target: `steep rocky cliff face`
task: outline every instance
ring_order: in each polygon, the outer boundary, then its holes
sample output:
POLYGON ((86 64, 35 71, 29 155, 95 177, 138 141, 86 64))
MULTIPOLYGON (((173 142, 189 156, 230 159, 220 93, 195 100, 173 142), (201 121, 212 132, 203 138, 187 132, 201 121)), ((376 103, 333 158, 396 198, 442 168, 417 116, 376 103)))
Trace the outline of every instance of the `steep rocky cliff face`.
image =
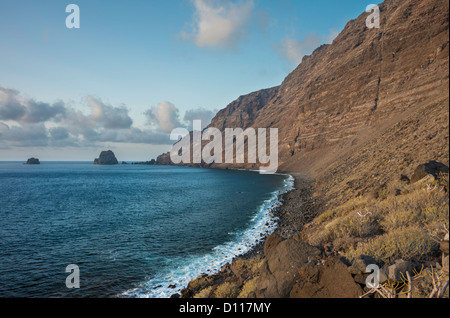
POLYGON ((230 104, 224 109, 218 112, 214 118, 213 118, 209 127, 215 127, 222 131, 226 128, 234 128, 238 127, 245 129, 253 126, 260 113, 261 109, 267 105, 272 100, 276 97, 280 87, 275 87, 273 88, 265 89, 240 97, 235 101, 230 104))
POLYGON ((280 88, 278 96, 264 110, 256 122, 256 126, 270 124, 275 127, 279 127, 281 148, 280 155, 284 169, 291 170, 315 167, 310 159, 303 163, 303 157, 320 158, 318 164, 334 158, 351 145, 359 144, 371 138, 375 132, 379 132, 402 119, 408 113, 417 111, 429 104, 448 96, 448 3, 444 1, 395 1, 387 1, 380 6, 381 14, 381 29, 368 29, 365 25, 366 13, 348 23, 342 32, 334 41, 332 45, 322 47, 316 50, 311 57, 306 57, 296 70, 288 76, 280 88))
MULTIPOLYGON (((435 104, 432 115, 438 118, 448 118, 449 50, 449 3, 443 0, 388 0, 380 4, 381 22, 380 28, 369 29, 366 25, 367 13, 361 14, 358 18, 347 23, 344 29, 331 45, 324 45, 315 50, 311 56, 304 57, 302 63, 289 75, 279 87, 263 90, 241 97, 219 112, 210 125, 221 130, 225 128, 279 128, 279 153, 280 171, 306 171, 315 175, 320 174, 334 162, 346 154, 351 154, 376 138, 401 121, 418 115, 427 116, 425 109, 435 104)), ((448 136, 444 122, 436 132, 437 138, 448 136)), ((168 154, 158 158, 158 163, 168 163, 168 154)), ((433 128, 433 121, 421 121, 425 124, 433 128)), ((238 167, 253 168, 257 166, 245 164, 238 167)), ((231 166, 226 164, 213 164, 222 168, 231 166)), ((448 155, 441 159, 448 162, 448 155)))

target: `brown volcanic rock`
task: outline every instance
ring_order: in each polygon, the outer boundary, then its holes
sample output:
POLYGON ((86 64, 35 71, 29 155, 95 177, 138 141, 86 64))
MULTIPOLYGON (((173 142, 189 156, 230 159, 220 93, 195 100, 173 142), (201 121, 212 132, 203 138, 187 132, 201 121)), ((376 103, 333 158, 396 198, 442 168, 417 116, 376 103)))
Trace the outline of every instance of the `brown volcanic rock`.
POLYGON ((365 20, 368 14, 363 14, 355 20, 348 23, 342 32, 331 45, 319 47, 310 57, 305 57, 297 69, 288 76, 280 87, 277 97, 263 109, 253 125, 257 127, 279 127, 280 145, 280 158, 291 171, 297 163, 300 169, 309 167, 300 160, 323 148, 336 152, 348 144, 357 143, 359 139, 371 130, 380 130, 385 121, 412 109, 441 97, 448 87, 448 3, 444 1, 414 1, 385 1, 381 6, 381 29, 368 29, 365 25, 365 20))
POLYGON ((102 151, 100 154, 99 158, 97 158, 94 160, 94 164, 97 165, 116 165, 118 164, 118 160, 116 158, 114 154, 111 150, 107 150, 109 151, 102 151))
POLYGON ((40 163, 39 159, 35 158, 29 158, 26 163, 26 164, 31 165, 33 165, 40 164, 40 163))
POLYGON ((244 129, 252 126, 255 120, 259 115, 260 110, 268 104, 277 94, 279 90, 279 87, 272 87, 274 88, 264 89, 247 95, 241 96, 235 101, 231 103, 224 109, 218 112, 214 118, 213 118, 209 127, 214 127, 222 131, 226 128, 233 128, 238 127, 244 129))
POLYGON ((429 175, 431 175, 436 178, 438 177, 440 173, 448 173, 449 169, 445 164, 438 162, 434 161, 430 161, 430 162, 423 164, 419 165, 415 170, 411 178, 410 183, 414 183, 429 175))
POLYGON ((298 271, 309 262, 320 255, 320 250, 305 243, 299 240, 289 239, 279 243, 268 251, 264 265, 261 270, 260 277, 256 290, 257 297, 268 298, 284 298, 288 297, 298 277, 298 271))
MULTIPOLYGON (((305 56, 302 62, 283 82, 280 86, 242 96, 217 114, 210 126, 218 128, 279 128, 279 158, 281 171, 307 171, 316 174, 320 172, 345 152, 362 145, 381 132, 391 127, 408 115, 439 101, 447 105, 449 100, 442 100, 448 95, 449 49, 448 45, 449 3, 443 0, 388 0, 380 5, 381 29, 367 29, 366 24, 367 13, 363 13, 356 19, 349 22, 331 45, 323 45, 314 51, 311 56, 305 56)), ((241 164, 232 167, 255 168, 255 165, 241 164)), ((229 167, 215 163, 215 167, 229 167)))
POLYGON ((326 260, 325 265, 317 266, 306 266, 300 269, 299 272, 297 282, 293 287, 289 297, 293 298, 357 298, 363 294, 363 290, 354 280, 347 270, 347 266, 342 261, 335 257, 331 257, 326 260))

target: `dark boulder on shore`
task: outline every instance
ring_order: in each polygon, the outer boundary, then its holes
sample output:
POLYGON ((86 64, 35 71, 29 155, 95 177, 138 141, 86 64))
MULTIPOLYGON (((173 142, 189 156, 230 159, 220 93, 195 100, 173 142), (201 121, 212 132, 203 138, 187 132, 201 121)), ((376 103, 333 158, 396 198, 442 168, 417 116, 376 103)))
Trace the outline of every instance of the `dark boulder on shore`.
POLYGON ((272 237, 266 244, 273 247, 266 246, 264 250, 267 252, 264 265, 260 271, 260 278, 257 285, 256 292, 257 297, 268 298, 284 298, 288 297, 294 285, 298 278, 298 270, 320 255, 320 251, 316 248, 309 245, 299 240, 293 239, 288 239, 281 242, 276 237, 272 237))
POLYGON ((444 164, 440 162, 432 161, 427 162, 429 163, 422 164, 417 167, 414 172, 411 178, 411 183, 414 183, 428 176, 428 175, 432 175, 434 178, 438 178, 440 173, 448 173, 449 171, 449 167, 444 164))
POLYGON ((29 158, 26 163, 26 164, 31 165, 33 165, 40 164, 40 163, 39 159, 35 158, 29 158))
POLYGON ((94 160, 94 164, 99 165, 116 165, 118 164, 118 160, 116 158, 114 154, 111 150, 107 150, 109 151, 102 151, 99 157, 94 160))

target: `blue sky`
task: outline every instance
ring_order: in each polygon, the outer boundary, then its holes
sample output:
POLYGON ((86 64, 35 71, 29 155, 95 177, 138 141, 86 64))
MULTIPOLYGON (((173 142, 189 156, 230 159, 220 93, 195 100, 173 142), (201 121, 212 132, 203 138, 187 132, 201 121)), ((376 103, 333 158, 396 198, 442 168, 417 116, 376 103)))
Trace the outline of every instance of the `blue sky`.
POLYGON ((337 1, 265 0, 177 0, 157 1, 147 0, 121 1, 75 0, 71 2, 58 0, 0 1, 0 160, 24 160, 29 156, 36 156, 43 160, 92 160, 102 149, 111 148, 120 160, 147 160, 170 148, 167 136, 173 126, 188 126, 188 121, 193 118, 209 120, 214 113, 241 95, 264 88, 279 85, 296 66, 304 54, 309 54, 318 45, 330 42, 343 28, 347 22, 361 14, 371 2, 356 0, 337 1), (80 7, 80 29, 66 28, 66 6, 72 2, 80 7))

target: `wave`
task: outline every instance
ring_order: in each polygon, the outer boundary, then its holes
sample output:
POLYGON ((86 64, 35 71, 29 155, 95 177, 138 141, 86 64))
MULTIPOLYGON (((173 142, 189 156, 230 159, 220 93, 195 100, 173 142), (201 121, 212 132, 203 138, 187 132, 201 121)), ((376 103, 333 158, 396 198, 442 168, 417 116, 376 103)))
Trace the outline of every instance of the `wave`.
POLYGON ((180 293, 182 289, 186 288, 190 281, 203 274, 212 274, 218 272, 225 264, 229 263, 236 257, 244 254, 248 252, 269 235, 273 233, 277 227, 278 223, 278 218, 274 216, 274 211, 282 205, 280 195, 288 192, 294 189, 294 179, 292 175, 287 175, 282 188, 273 192, 271 198, 267 200, 258 208, 257 212, 250 222, 249 226, 245 230, 232 233, 235 239, 215 247, 211 252, 203 256, 194 256, 187 258, 180 258, 172 260, 174 264, 154 277, 134 288, 121 293, 118 297, 157 298, 169 298, 172 294, 180 293))

